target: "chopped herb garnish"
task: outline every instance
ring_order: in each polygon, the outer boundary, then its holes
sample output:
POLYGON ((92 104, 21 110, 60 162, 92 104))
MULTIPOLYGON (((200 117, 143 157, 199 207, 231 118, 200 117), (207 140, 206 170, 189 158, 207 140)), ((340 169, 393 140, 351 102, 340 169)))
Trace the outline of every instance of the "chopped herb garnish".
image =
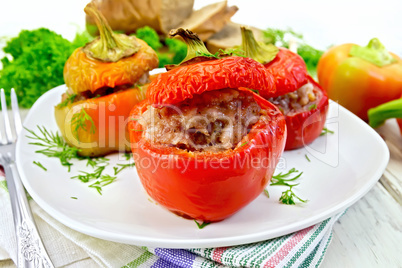
POLYGON ((33 131, 25 128, 31 135, 25 136, 33 140, 37 140, 37 142, 28 143, 34 145, 41 146, 43 149, 35 151, 36 153, 40 153, 49 157, 54 157, 58 158, 63 166, 67 166, 69 172, 72 164, 70 161, 72 159, 79 159, 82 157, 78 156, 79 149, 74 147, 70 147, 58 133, 58 132, 54 133, 50 131, 43 127, 37 126, 39 130, 40 134, 37 134, 33 131))
POLYGON ((8 192, 7 181, 6 180, 2 180, 1 182, 0 180, 0 188, 2 188, 6 191, 8 192))
POLYGON ((78 141, 79 139, 78 133, 79 129, 81 129, 85 131, 89 131, 87 129, 87 121, 88 123, 89 121, 90 125, 89 133, 94 134, 95 134, 96 128, 95 124, 92 118, 87 113, 84 108, 81 108, 80 112, 73 115, 71 122, 71 124, 74 128, 73 127, 73 132, 78 141))
POLYGON ((246 146, 244 145, 248 144, 249 141, 247 141, 243 143, 239 146, 241 147, 246 146))
POLYGON ((94 168, 97 166, 99 166, 101 164, 106 164, 106 163, 108 164, 109 159, 104 157, 91 158, 89 157, 87 158, 87 162, 86 166, 90 166, 94 168))
POLYGON ((259 92, 259 90, 252 89, 248 89, 250 90, 259 95, 260 95, 259 92))
POLYGON ((79 199, 76 197, 69 197, 72 199, 79 199))
POLYGON ((101 182, 97 181, 96 182, 90 185, 89 186, 89 187, 94 188, 97 190, 100 195, 102 195, 102 189, 100 185, 100 183, 101 182))
POLYGON ((311 161, 308 156, 309 155, 305 154, 305 158, 309 161, 307 162, 311 162, 311 161))
MULTIPOLYGON (((293 192, 292 188, 300 184, 296 183, 298 184, 292 184, 290 183, 298 179, 303 173, 304 172, 300 172, 294 168, 293 168, 288 171, 288 172, 283 174, 282 172, 278 174, 273 176, 271 180, 270 186, 286 186, 290 188, 282 193, 281 197, 279 199, 280 202, 284 204, 292 205, 296 204, 294 198, 296 198, 302 202, 304 203, 308 201, 300 198, 293 192), (298 173, 296 176, 289 178, 293 173, 298 173)), ((268 191, 264 190, 264 193, 269 197, 268 191)))
POLYGON ((269 193, 267 189, 264 189, 264 194, 269 198, 270 197, 269 193))
POLYGON ((317 104, 311 104, 313 105, 309 106, 308 111, 309 109, 309 111, 317 108, 317 104))
POLYGON ((294 186, 290 186, 290 188, 282 193, 282 194, 279 200, 281 202, 284 204, 290 205, 294 205, 296 204, 294 198, 296 198, 300 201, 304 203, 308 201, 306 200, 304 200, 298 197, 292 190, 292 187, 294 186))
POLYGON ((330 130, 325 127, 324 127, 320 135, 321 136, 328 134, 328 133, 332 134, 336 133, 334 131, 330 130))
POLYGON ((34 162, 33 160, 33 164, 34 164, 46 171, 48 170, 39 162, 35 161, 34 162))
POLYGON ((110 184, 118 178, 116 177, 114 177, 107 174, 106 174, 99 177, 101 178, 92 184, 88 186, 97 190, 100 195, 102 195, 102 187, 106 186, 110 184))
POLYGON ((124 153, 124 155, 127 161, 131 159, 132 157, 132 153, 126 153, 128 152, 124 153))
POLYGON ((196 220, 194 220, 197 225, 199 229, 202 229, 206 226, 210 224, 210 222, 204 222, 200 223, 196 220))
POLYGON ((119 174, 122 170, 126 169, 126 168, 135 166, 135 163, 129 163, 127 164, 117 164, 117 167, 113 167, 114 171, 114 175, 115 175, 119 174))
POLYGON ((73 103, 75 98, 76 98, 77 94, 70 94, 66 93, 67 98, 56 106, 59 108, 61 108, 65 107, 70 104, 73 103))
MULTIPOLYGON (((69 146, 57 132, 54 133, 43 127, 38 126, 40 134, 36 134, 34 131, 24 128, 31 134, 26 137, 37 141, 28 144, 36 145, 44 148, 34 152, 40 153, 50 157, 54 157, 59 158, 62 165, 67 167, 70 173, 70 169, 73 164, 71 161, 72 159, 83 160, 87 160, 86 166, 94 169, 91 171, 80 171, 78 175, 70 177, 73 179, 77 179, 84 183, 95 181, 88 187, 95 188, 102 195, 102 187, 110 184, 115 181, 117 177, 106 174, 102 174, 109 164, 110 159, 103 157, 92 158, 88 157, 83 157, 78 155, 79 149, 69 146)), ((133 163, 126 164, 118 164, 114 169, 115 176, 124 169, 136 165, 133 163)), ((130 160, 132 157, 132 153, 125 153, 126 160, 130 160)), ((45 170, 47 170, 41 163, 34 161, 32 162, 45 170)))
POLYGON ((75 179, 76 178, 85 183, 89 182, 90 180, 94 180, 100 178, 102 174, 103 171, 105 170, 106 166, 99 166, 92 172, 80 171, 82 174, 71 177, 71 179, 75 179))

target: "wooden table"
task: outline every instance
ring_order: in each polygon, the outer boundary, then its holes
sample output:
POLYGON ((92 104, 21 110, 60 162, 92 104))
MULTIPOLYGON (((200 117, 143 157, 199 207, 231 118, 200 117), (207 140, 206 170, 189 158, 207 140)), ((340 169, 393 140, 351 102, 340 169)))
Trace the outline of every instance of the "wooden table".
POLYGON ((385 172, 377 184, 361 199, 348 209, 346 213, 334 226, 333 239, 328 249, 321 268, 346 267, 388 267, 402 267, 402 138, 395 120, 388 120, 384 125, 377 129, 378 133, 383 137, 387 144, 390 151, 390 160, 385 172))

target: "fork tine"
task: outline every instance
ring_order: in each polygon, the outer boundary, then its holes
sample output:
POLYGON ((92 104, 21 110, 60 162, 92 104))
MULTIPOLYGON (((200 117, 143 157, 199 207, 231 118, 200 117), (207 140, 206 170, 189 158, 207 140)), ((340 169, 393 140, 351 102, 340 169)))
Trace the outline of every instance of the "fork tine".
POLYGON ((4 89, 1 89, 1 95, 0 97, 1 101, 1 105, 3 117, 3 122, 5 130, 6 136, 6 141, 8 142, 12 142, 12 135, 10 123, 8 115, 6 100, 5 96, 4 89))
POLYGON ((22 128, 21 118, 20 116, 18 102, 17 96, 15 91, 13 87, 11 90, 11 105, 13 113, 15 130, 17 138, 22 128))

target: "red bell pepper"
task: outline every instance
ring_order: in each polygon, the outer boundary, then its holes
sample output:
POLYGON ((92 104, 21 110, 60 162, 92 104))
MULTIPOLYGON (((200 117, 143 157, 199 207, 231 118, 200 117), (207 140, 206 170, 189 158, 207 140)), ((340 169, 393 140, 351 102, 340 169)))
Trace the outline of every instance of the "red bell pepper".
POLYGON ((160 75, 150 84, 147 92, 148 98, 134 107, 131 113, 131 119, 128 125, 133 152, 139 177, 147 193, 157 202, 171 211, 182 216, 208 222, 220 221, 230 216, 255 199, 263 190, 270 180, 284 148, 286 137, 286 125, 283 115, 274 105, 257 95, 242 87, 260 90, 274 91, 271 76, 264 66, 250 59, 239 57, 229 57, 221 59, 201 62, 177 68, 160 75), (198 152, 184 150, 173 146, 157 144, 143 137, 144 127, 138 120, 150 105, 161 107, 167 105, 178 104, 203 92, 228 88, 228 87, 253 94, 254 99, 265 113, 235 148, 217 152, 198 152))
POLYGON ((242 27, 243 47, 246 56, 254 58, 264 65, 273 76, 275 80, 276 91, 268 92, 260 89, 259 94, 271 101, 275 101, 275 98, 279 97, 297 90, 309 82, 313 85, 316 96, 316 100, 308 108, 302 107, 299 109, 287 109, 284 113, 287 124, 287 129, 288 133, 285 150, 290 150, 299 148, 311 143, 319 136, 324 126, 328 109, 328 99, 327 94, 308 74, 305 62, 300 56, 285 48, 280 48, 275 57, 271 60, 272 56, 266 57, 257 57, 262 55, 264 47, 256 41, 251 30, 242 27))

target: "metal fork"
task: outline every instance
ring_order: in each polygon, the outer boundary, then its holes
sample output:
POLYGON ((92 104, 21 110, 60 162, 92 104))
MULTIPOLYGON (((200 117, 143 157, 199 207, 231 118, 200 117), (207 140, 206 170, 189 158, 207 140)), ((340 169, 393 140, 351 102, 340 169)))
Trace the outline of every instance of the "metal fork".
POLYGON ((22 128, 17 99, 14 89, 11 90, 11 103, 14 121, 15 138, 13 135, 8 114, 6 100, 4 90, 1 88, 1 106, 3 117, 4 132, 0 128, 0 165, 3 166, 7 182, 14 219, 15 230, 17 241, 17 267, 54 267, 49 257, 43 244, 35 224, 26 195, 25 190, 22 183, 15 163, 15 147, 16 137, 22 128))

